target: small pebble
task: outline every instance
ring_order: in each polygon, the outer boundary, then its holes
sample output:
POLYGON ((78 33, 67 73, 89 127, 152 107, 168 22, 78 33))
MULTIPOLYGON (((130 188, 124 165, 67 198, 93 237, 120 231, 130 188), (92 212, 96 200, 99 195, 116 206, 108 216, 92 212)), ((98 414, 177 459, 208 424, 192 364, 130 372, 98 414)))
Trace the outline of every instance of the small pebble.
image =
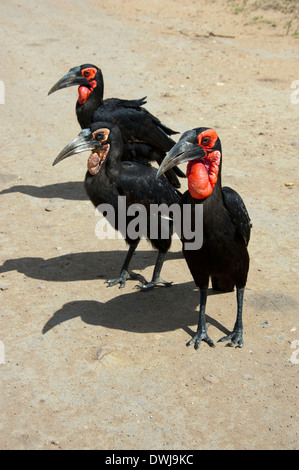
POLYGON ((96 355, 96 359, 99 360, 100 360, 105 356, 116 350, 116 348, 114 346, 106 345, 104 346, 103 346, 97 351, 96 355))
POLYGON ((205 375, 207 376, 203 376, 203 379, 208 382, 211 383, 219 383, 219 379, 215 376, 211 375, 205 375))
POLYGON ((244 379, 249 380, 253 379, 252 378, 252 375, 247 373, 245 373, 243 374, 244 378, 244 379))

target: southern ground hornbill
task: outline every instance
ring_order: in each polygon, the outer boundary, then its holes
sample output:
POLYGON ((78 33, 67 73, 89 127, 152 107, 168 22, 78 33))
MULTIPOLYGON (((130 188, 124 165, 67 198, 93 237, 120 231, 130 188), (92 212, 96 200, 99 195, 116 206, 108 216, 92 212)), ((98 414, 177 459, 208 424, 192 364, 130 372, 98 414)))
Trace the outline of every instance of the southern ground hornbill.
MULTIPOLYGON (((120 231, 129 245, 129 249, 118 278, 107 281, 109 287, 118 283, 124 287, 128 275, 128 269, 131 258, 138 245, 141 235, 148 238, 154 248, 158 249, 158 254, 151 282, 138 286, 143 291, 148 291, 161 282, 167 286, 172 284, 161 279, 160 274, 165 256, 171 244, 172 230, 172 223, 168 220, 170 227, 168 237, 160 229, 151 236, 150 227, 150 209, 152 204, 165 204, 169 207, 173 204, 180 204, 181 195, 164 176, 162 180, 156 180, 157 171, 150 164, 128 161, 122 161, 122 156, 124 149, 121 133, 118 127, 109 123, 100 122, 91 124, 89 128, 82 130, 79 135, 64 148, 54 161, 53 165, 72 155, 88 150, 93 151, 88 160, 88 170, 85 177, 85 188, 88 195, 95 207, 105 203, 114 209, 115 216, 109 221, 115 229, 120 231), (121 228, 118 224, 119 210, 126 214, 126 209, 134 204, 141 204, 145 210, 145 232, 138 230, 130 234, 127 229, 134 216, 128 216, 121 228), (125 197, 126 207, 119 206, 119 196, 125 197)), ((157 223, 159 227, 162 222, 160 213, 157 223)))
POLYGON ((205 312, 208 286, 210 276, 214 290, 230 292, 236 285, 237 300, 237 318, 232 333, 218 341, 230 340, 229 346, 243 347, 243 330, 242 319, 243 297, 249 266, 249 258, 247 247, 250 238, 251 224, 245 205, 237 192, 230 188, 221 186, 221 163, 222 157, 220 140, 215 130, 208 128, 197 128, 183 133, 178 143, 170 151, 162 163, 158 171, 157 178, 173 166, 184 162, 188 162, 186 175, 188 179, 188 190, 182 197, 182 204, 191 205, 191 214, 194 219, 196 204, 203 204, 203 245, 195 251, 186 248, 186 241, 182 233, 183 253, 195 282, 200 290, 200 297, 199 320, 196 334, 186 345, 194 344, 196 350, 200 345, 201 341, 205 341, 211 346, 215 346, 214 342, 208 337, 205 320, 205 312))
MULTIPOLYGON (((146 102, 144 98, 137 100, 128 100, 113 98, 103 100, 104 88, 103 76, 100 69, 94 65, 90 64, 84 64, 73 68, 53 86, 49 92, 50 94, 60 89, 76 85, 79 85, 78 92, 78 99, 76 105, 76 112, 78 121, 82 129, 87 128, 92 123, 100 121, 118 125, 121 132, 124 144, 127 148, 125 153, 123 159, 139 161, 139 149, 135 150, 135 142, 141 142, 148 147, 146 151, 147 158, 160 164, 165 156, 175 143, 170 135, 178 133, 161 123, 159 119, 147 111, 143 106, 146 102)), ((181 187, 177 175, 183 177, 185 176, 177 167, 167 172, 166 176, 175 187, 181 187)))

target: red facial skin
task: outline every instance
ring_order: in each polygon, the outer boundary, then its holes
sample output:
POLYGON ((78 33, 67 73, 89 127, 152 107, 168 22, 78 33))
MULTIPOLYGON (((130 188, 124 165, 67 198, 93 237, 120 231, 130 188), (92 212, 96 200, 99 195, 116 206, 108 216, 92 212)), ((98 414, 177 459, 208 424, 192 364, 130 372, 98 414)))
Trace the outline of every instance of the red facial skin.
POLYGON ((86 78, 89 82, 90 88, 84 85, 79 86, 78 91, 79 96, 78 97, 78 101, 80 105, 84 104, 88 98, 93 89, 97 86, 97 84, 96 80, 93 80, 97 72, 97 69, 90 67, 91 68, 86 68, 81 71, 82 76, 86 78))
POLYGON ((188 188, 192 197, 196 199, 203 199, 207 197, 211 194, 216 183, 219 170, 219 166, 221 157, 221 154, 218 150, 209 152, 214 146, 218 137, 216 131, 209 129, 198 135, 198 145, 204 149, 205 153, 205 157, 200 159, 188 162, 186 175, 188 179, 188 188))

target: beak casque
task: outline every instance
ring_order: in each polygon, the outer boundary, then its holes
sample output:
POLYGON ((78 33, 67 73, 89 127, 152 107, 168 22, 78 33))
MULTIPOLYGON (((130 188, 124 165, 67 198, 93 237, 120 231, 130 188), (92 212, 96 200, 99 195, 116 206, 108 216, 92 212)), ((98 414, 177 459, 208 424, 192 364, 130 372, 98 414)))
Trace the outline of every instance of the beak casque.
POLYGON ((90 129, 86 128, 81 131, 78 136, 69 143, 64 148, 58 155, 54 161, 53 166, 65 159, 73 155, 86 151, 92 151, 100 147, 101 143, 96 140, 94 140, 90 129))
POLYGON ((84 77, 81 74, 81 68, 79 67, 74 67, 53 86, 48 93, 49 96, 51 94, 58 90, 72 86, 79 85, 88 85, 88 80, 84 77))
POLYGON ((165 157, 160 166, 157 173, 156 178, 158 178, 167 171, 175 166, 185 162, 205 157, 205 153, 204 149, 197 144, 196 138, 196 134, 194 130, 188 131, 183 134, 177 144, 175 144, 165 157))

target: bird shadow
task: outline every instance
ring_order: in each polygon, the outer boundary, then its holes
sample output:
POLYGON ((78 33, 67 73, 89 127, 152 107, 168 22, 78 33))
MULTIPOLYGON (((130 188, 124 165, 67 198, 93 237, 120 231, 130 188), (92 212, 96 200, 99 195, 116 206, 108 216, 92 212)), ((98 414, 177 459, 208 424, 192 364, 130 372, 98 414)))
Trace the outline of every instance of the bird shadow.
POLYGON ((68 182, 58 183, 47 185, 41 187, 32 185, 15 185, 9 188, 7 188, 1 191, 0 194, 1 195, 12 193, 21 193, 32 197, 39 198, 59 198, 69 200, 89 200, 86 194, 84 189, 84 185, 83 181, 79 182, 68 182))
MULTIPOLYGON (((83 300, 67 302, 63 307, 56 311, 43 327, 42 333, 45 334, 56 326, 78 317, 86 324, 136 333, 161 333, 178 329, 182 329, 192 337, 195 332, 188 326, 198 322, 198 312, 199 294, 195 291, 193 281, 175 285, 168 288, 156 288, 152 291, 145 293, 139 292, 132 292, 119 295, 104 303, 99 300, 83 300)), ((210 316, 206 315, 207 322, 222 331, 226 335, 230 333, 221 323, 210 316)))
MULTIPOLYGON (((89 252, 71 253, 47 259, 40 257, 26 257, 7 260, 0 266, 0 273, 15 271, 22 273, 31 278, 53 282, 66 282, 116 277, 119 273, 127 252, 126 250, 118 251, 113 250, 111 251, 105 251, 89 252)), ((141 270, 156 263, 157 251, 150 251, 140 250, 135 252, 130 265, 131 270, 141 270)), ((173 260, 183 258, 182 252, 168 252, 166 260, 173 260)))
MULTIPOLYGON (((188 325, 198 323, 198 314, 199 296, 194 281, 185 283, 175 284, 170 287, 158 287, 147 293, 136 291, 119 295, 119 289, 115 286, 109 289, 116 289, 116 297, 106 302, 94 300, 70 301, 57 311, 45 325, 42 330, 44 334, 56 326, 77 317, 81 317, 83 322, 93 325, 142 333, 151 332, 162 332, 181 328, 192 337, 195 332, 191 330, 188 325)), ((0 267, 0 273, 16 271, 31 278, 51 282, 65 282, 113 278, 119 275, 120 268, 127 251, 100 251, 98 252, 84 252, 67 254, 47 259, 39 257, 28 257, 6 260, 0 267)), ((140 250, 134 256, 131 263, 132 270, 142 270, 151 265, 155 264, 157 252, 140 250)), ((228 330, 216 320, 206 314, 206 321, 226 334, 230 334, 228 330)), ((174 260, 183 258, 182 251, 177 252, 168 252, 166 261, 174 260)), ((209 289, 208 295, 222 294, 209 289)), ((138 281, 145 281, 144 277, 138 274, 138 281)), ((100 298, 101 290, 99 289, 96 294, 100 298)))

